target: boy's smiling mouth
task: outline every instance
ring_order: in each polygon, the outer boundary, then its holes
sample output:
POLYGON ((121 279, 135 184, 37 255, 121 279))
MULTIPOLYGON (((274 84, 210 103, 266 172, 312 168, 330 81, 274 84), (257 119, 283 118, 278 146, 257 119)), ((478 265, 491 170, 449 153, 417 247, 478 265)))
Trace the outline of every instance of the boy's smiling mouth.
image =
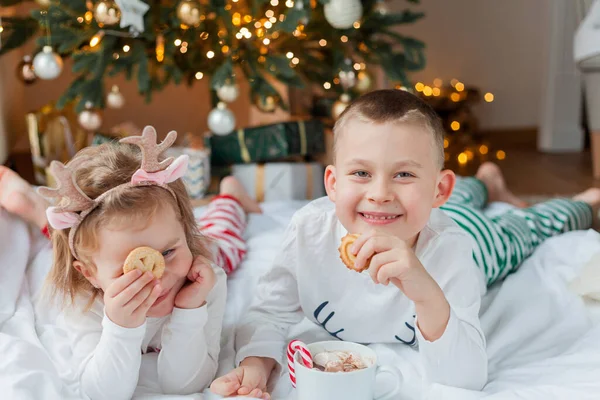
POLYGON ((370 224, 379 225, 387 224, 392 223, 400 218, 403 214, 398 214, 375 212, 358 212, 362 220, 363 220, 370 224))

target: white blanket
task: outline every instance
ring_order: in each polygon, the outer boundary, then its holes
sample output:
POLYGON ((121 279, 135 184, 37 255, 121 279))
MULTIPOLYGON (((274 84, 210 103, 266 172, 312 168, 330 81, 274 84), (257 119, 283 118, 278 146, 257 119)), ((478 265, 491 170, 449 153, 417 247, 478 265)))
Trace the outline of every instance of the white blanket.
MULTIPOLYGON (((390 346, 374 345, 381 364, 395 363, 402 371, 404 398, 459 399, 596 399, 600 390, 600 328, 593 317, 600 314, 596 304, 587 304, 567 289, 566 283, 574 278, 590 257, 600 251, 600 234, 590 231, 571 233, 549 240, 514 274, 486 295, 482 312, 482 325, 487 336, 490 372, 489 381, 483 392, 472 392, 436 385, 423 387, 414 350, 401 344, 390 346)), ((69 349, 62 332, 53 325, 58 311, 44 303, 33 307, 51 259, 47 243, 20 221, 0 210, 0 398, 15 399, 75 399, 70 383, 64 379, 68 370, 69 349)), ((264 204, 265 215, 251 217, 247 233, 249 251, 245 262, 229 281, 229 295, 223 333, 220 374, 233 368, 233 328, 251 300, 258 277, 268 268, 278 246, 279 239, 292 214, 302 202, 264 204)), ((305 322, 289 335, 306 341, 329 339, 321 330, 305 322)), ((294 398, 294 393, 285 374, 272 392, 276 399, 294 398)), ((207 392, 185 398, 210 399, 217 397, 207 392)), ((391 383, 381 380, 378 388, 383 391, 391 383)), ((144 396, 144 398, 180 398, 171 396, 144 396)))

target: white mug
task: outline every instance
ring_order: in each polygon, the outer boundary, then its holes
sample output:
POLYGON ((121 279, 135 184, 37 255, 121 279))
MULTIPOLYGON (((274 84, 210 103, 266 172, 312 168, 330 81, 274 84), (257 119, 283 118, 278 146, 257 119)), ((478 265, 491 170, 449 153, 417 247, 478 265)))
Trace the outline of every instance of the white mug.
POLYGON ((307 346, 312 355, 325 351, 344 351, 351 352, 359 356, 370 366, 366 368, 349 372, 326 372, 305 367, 300 359, 300 355, 298 351, 294 360, 296 380, 297 400, 330 400, 334 399, 355 400, 373 400, 375 396, 375 376, 380 373, 387 373, 393 376, 395 384, 394 389, 380 396, 375 400, 393 399, 399 395, 402 376, 396 368, 385 366, 377 366, 377 354, 368 347, 357 343, 338 341, 324 341, 310 344, 307 346))

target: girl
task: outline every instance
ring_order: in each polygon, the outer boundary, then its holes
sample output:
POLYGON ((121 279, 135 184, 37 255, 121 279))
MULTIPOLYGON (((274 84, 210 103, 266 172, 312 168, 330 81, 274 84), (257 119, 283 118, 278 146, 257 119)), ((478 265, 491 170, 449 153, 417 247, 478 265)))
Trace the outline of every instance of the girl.
MULTIPOLYGON (((233 272, 246 252, 241 236, 245 227, 246 212, 261 212, 235 179, 227 178, 222 181, 220 195, 211 202, 205 215, 197 223, 181 178, 187 166, 187 156, 159 161, 158 156, 175 141, 176 133, 172 131, 160 145, 156 145, 156 133, 152 127, 145 127, 142 137, 130 137, 121 141, 129 144, 111 144, 83 149, 67 166, 55 162, 51 168, 58 185, 57 189, 41 189, 40 193, 59 200, 56 207, 49 207, 46 214, 52 228, 53 264, 48 279, 54 295, 63 300, 65 325, 70 337, 76 382, 81 396, 96 399, 124 399, 143 392, 185 394, 200 392, 210 383, 216 373, 226 295, 225 271, 210 262, 213 258, 228 272, 233 272), (130 251, 141 246, 150 246, 163 254, 166 267, 162 277, 156 280, 151 273, 136 270, 123 274, 123 263, 130 251), (199 228, 215 241, 200 235, 199 228)), ((0 172, 0 200, 7 209, 21 215, 26 211, 28 221, 41 225, 44 218, 38 214, 43 200, 35 196, 15 174, 4 170, 0 172)))

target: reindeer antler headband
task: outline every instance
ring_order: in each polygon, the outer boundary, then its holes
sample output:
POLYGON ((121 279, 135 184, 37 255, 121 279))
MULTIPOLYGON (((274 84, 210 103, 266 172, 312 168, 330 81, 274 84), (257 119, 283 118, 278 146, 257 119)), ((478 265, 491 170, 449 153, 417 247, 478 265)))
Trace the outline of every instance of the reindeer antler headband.
POLYGON ((177 136, 176 131, 171 131, 161 144, 157 144, 157 137, 155 129, 151 125, 144 128, 142 136, 134 136, 121 139, 120 143, 136 144, 141 149, 142 157, 141 167, 133 174, 131 181, 117 186, 106 191, 95 199, 90 199, 79 187, 76 182, 74 173, 81 163, 81 159, 76 159, 65 165, 57 161, 53 161, 50 166, 50 170, 57 183, 57 188, 53 189, 46 187, 39 188, 39 193, 44 197, 67 201, 65 206, 49 207, 46 212, 49 224, 56 230, 69 229, 69 246, 74 258, 78 259, 74 243, 76 231, 86 216, 99 206, 107 196, 117 190, 127 187, 152 186, 159 186, 167 190, 176 198, 175 194, 168 184, 182 177, 187 169, 189 156, 183 154, 176 159, 171 157, 159 162, 158 159, 159 155, 173 144, 177 136))

